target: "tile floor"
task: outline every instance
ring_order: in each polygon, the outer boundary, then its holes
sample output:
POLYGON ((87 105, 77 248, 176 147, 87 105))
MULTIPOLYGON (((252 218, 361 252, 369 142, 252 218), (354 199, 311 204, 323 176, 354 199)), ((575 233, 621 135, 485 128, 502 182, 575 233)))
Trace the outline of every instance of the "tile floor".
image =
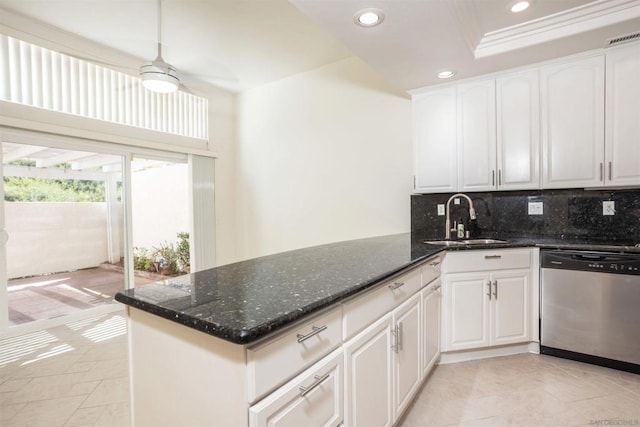
POLYGON ((75 322, 38 332, 0 340, 0 427, 23 426, 36 427, 77 426, 104 426, 125 427, 129 425, 129 393, 126 328, 126 321, 123 312, 75 322))
POLYGON ((437 366, 405 417, 402 427, 475 426, 516 426, 520 427, 535 426, 640 426, 640 375, 633 374, 543 355, 523 354, 511 356, 437 366))
MULTIPOLYGON (((640 426, 640 376, 546 356, 528 354, 437 366, 402 422, 402 427, 445 426, 595 426, 640 426)), ((129 427, 129 390, 127 364, 126 324, 123 314, 118 313, 56 327, 48 330, 0 341, 0 425, 4 427, 23 426, 96 426, 129 427)))
MULTIPOLYGON (((115 304, 113 298, 117 292, 123 289, 125 281, 123 273, 119 270, 97 267, 68 272, 51 274, 18 279, 12 279, 8 281, 9 324, 14 325, 26 323, 36 320, 49 319, 70 314, 104 304, 115 304)), ((163 279, 163 276, 146 273, 141 273, 150 277, 143 277, 138 274, 135 278, 136 286, 163 279)))

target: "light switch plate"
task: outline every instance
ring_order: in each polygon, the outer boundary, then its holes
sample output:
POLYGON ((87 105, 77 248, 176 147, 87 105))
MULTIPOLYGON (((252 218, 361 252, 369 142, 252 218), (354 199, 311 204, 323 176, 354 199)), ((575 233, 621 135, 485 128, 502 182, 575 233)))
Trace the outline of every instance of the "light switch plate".
POLYGON ((615 215, 615 202, 613 201, 603 201, 603 215, 615 215))
POLYGON ((528 215, 543 215, 543 202, 529 202, 528 205, 528 215))
POLYGON ((445 214, 445 205, 443 204, 438 204, 437 207, 437 212, 438 216, 444 216, 445 214))

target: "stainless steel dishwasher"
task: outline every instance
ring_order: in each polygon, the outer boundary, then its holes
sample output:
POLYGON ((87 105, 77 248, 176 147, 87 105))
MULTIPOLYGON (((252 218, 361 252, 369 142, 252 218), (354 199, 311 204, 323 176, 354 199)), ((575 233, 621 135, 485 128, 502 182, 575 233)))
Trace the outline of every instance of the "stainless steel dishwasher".
POLYGON ((541 353, 633 372, 640 373, 640 253, 617 253, 559 250, 542 250, 541 255, 541 353))

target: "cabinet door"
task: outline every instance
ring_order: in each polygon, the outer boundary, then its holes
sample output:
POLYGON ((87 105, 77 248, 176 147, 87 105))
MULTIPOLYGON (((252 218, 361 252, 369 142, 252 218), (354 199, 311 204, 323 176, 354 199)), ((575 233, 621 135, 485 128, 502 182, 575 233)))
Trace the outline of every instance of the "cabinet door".
POLYGON ((394 324, 396 328, 396 336, 393 355, 394 367, 394 400, 395 406, 394 421, 398 420, 411 401, 421 382, 422 375, 421 350, 422 343, 421 334, 421 312, 420 308, 421 294, 417 293, 393 312, 394 324))
POLYGON ((640 185, 640 44, 636 44, 630 47, 611 52, 606 55, 606 90, 605 149, 606 179, 607 185, 640 185))
POLYGON ((420 193, 445 192, 452 192, 457 190, 456 153, 456 89, 454 85, 414 96, 412 101, 413 107, 414 149, 414 191, 420 193))
MULTIPOLYGON (((352 427, 389 426, 393 425, 392 402, 392 374, 391 351, 392 339, 391 335, 392 315, 388 314, 363 331, 345 344, 345 358, 346 380, 345 391, 346 395, 345 424, 352 427)), ((306 423, 302 425, 310 425, 306 423)))
POLYGON ((488 191, 496 188, 496 123, 495 100, 495 83, 493 79, 467 83, 459 85, 457 91, 457 112, 458 175, 458 184, 460 191, 488 191))
POLYGON ((441 298, 440 279, 436 279, 426 288, 422 291, 423 299, 422 305, 423 315, 423 377, 427 375, 437 360, 440 354, 440 329, 441 325, 440 318, 441 309, 440 308, 441 298))
POLYGON ((254 427, 284 427, 317 426, 334 427, 343 421, 343 355, 340 349, 320 361, 302 374, 280 388, 249 409, 249 426, 254 427))
POLYGON ((561 188, 603 186, 604 175, 604 55, 550 66, 541 69, 541 116, 543 151, 543 188, 561 188))
POLYGON ((529 307, 530 284, 529 280, 530 274, 529 270, 498 271, 491 275, 492 285, 492 345, 501 345, 529 341, 530 320, 529 307))
POLYGON ((444 316, 442 350, 446 351, 475 348, 488 346, 490 342, 489 336, 489 301, 490 279, 487 273, 460 273, 447 275, 444 282, 443 304, 444 316))
POLYGON ((497 183, 498 189, 510 190, 521 189, 535 189, 540 188, 540 165, 539 97, 538 70, 534 69, 505 75, 496 80, 497 123, 497 183))

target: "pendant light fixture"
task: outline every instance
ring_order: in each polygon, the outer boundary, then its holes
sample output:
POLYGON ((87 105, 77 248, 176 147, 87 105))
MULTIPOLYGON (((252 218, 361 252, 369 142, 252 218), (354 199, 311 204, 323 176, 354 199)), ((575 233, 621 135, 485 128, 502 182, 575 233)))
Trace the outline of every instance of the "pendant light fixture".
POLYGON ((157 17, 158 42, 157 43, 157 58, 151 62, 143 64, 140 68, 140 77, 142 81, 142 85, 148 90, 159 93, 169 93, 177 90, 180 83, 176 69, 171 65, 165 62, 161 55, 161 0, 158 0, 157 17))

